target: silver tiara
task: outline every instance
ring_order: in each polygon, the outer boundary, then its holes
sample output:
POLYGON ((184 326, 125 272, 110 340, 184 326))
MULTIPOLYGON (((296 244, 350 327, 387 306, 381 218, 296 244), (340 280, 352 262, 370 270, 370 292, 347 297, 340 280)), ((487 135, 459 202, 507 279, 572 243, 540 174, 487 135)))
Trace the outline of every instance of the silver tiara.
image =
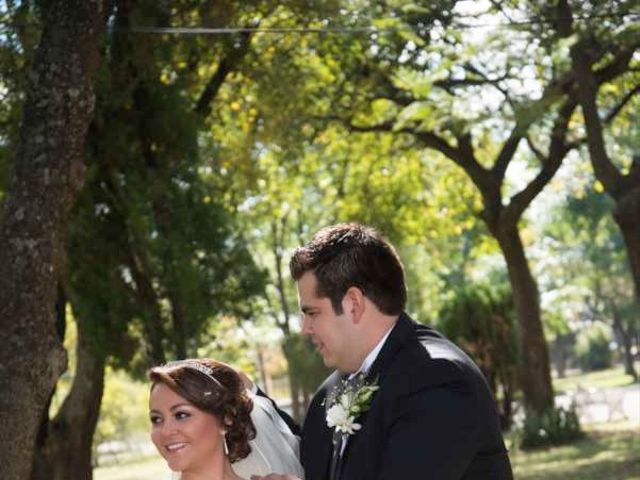
MULTIPOLYGON (((224 390, 224 387, 220 381, 213 376, 213 369, 199 362, 192 360, 179 360, 165 364, 165 367, 175 368, 176 367, 180 367, 189 368, 197 371, 205 375, 215 383, 219 387, 224 390)), ((211 392, 205 392, 205 394, 211 394, 211 392)))

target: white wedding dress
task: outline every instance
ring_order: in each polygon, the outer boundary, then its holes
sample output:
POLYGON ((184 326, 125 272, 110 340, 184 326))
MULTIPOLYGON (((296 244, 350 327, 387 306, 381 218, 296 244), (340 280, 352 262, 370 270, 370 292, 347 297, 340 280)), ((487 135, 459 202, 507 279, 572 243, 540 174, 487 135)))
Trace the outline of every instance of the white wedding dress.
MULTIPOLYGON (((264 397, 248 392, 254 406, 251 413, 251 417, 256 429, 256 438, 250 442, 251 452, 247 457, 232 464, 233 471, 241 477, 248 480, 253 475, 267 475, 271 473, 286 474, 292 474, 304 480, 304 473, 299 460, 299 447, 300 439, 292 433, 287 425, 278 414, 270 400, 264 397)), ((180 480, 180 473, 174 473, 172 478, 180 480)))

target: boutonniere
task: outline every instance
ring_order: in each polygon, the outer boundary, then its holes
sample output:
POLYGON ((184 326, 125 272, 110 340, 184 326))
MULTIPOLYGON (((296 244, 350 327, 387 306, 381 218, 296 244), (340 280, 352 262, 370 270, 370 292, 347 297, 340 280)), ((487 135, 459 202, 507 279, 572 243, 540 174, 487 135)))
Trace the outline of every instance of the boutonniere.
POLYGON ((326 397, 328 408, 326 414, 327 425, 331 428, 335 428, 335 432, 341 432, 347 435, 351 435, 360 430, 361 425, 355 422, 355 419, 369 408, 373 395, 379 388, 376 380, 369 384, 360 379, 355 381, 344 380, 326 397))

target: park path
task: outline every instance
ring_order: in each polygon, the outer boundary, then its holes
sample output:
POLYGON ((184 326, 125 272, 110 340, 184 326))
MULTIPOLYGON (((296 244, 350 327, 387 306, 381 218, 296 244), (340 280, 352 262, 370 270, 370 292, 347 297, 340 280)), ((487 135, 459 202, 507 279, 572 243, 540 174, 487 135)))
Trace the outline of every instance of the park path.
POLYGON ((556 405, 568 408, 574 401, 582 424, 610 422, 628 419, 640 428, 640 384, 636 383, 628 386, 599 389, 591 387, 579 387, 573 391, 561 394, 556 396, 556 405))

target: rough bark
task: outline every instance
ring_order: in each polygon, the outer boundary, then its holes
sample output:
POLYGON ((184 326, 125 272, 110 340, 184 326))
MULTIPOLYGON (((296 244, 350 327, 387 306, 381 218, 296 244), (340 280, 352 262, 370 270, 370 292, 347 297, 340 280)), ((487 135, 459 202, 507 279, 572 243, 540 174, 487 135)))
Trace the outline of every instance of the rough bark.
POLYGON ((38 443, 31 480, 92 480, 92 441, 99 414, 104 384, 105 355, 98 350, 86 339, 86 335, 81 329, 82 322, 79 322, 78 342, 76 350, 77 356, 77 368, 72 388, 55 418, 47 424, 45 434, 38 443))
POLYGON ((520 236, 516 226, 508 225, 500 225, 492 232, 497 240, 506 261, 510 281, 513 291, 514 302, 520 326, 520 382, 526 411, 542 412, 553 407, 554 403, 550 372, 549 356, 542 326, 537 285, 531 273, 520 236))
POLYGON ((0 214, 0 323, 0 377, 4 386, 0 391, 0 452, 0 477, 4 480, 23 480, 29 476, 33 460, 33 450, 42 412, 58 378, 65 367, 65 355, 55 331, 54 306, 56 302, 58 279, 65 263, 65 236, 70 210, 83 182, 83 158, 85 137, 94 109, 93 81, 100 59, 100 49, 106 24, 106 2, 101 0, 50 1, 44 20, 44 29, 29 76, 12 183, 0 214))

